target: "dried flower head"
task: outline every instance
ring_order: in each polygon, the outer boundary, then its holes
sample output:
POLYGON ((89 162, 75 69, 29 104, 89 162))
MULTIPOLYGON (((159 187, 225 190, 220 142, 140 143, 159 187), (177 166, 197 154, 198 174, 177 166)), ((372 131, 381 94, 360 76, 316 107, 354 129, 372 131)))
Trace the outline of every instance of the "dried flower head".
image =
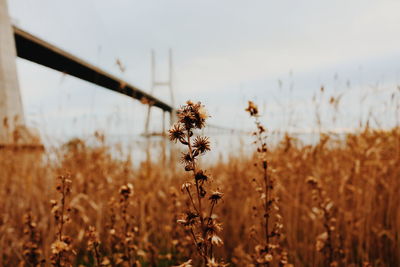
POLYGON ((198 181, 204 182, 208 180, 208 176, 206 174, 203 170, 199 170, 195 175, 195 180, 198 181))
POLYGON ((207 238, 210 239, 218 233, 222 231, 222 224, 217 222, 216 221, 216 220, 209 218, 209 222, 205 231, 206 231, 207 238))
POLYGON ((194 225, 197 221, 197 219, 199 216, 199 215, 190 211, 187 211, 185 217, 182 218, 177 220, 177 222, 185 226, 190 226, 194 225))
POLYGON ((175 144, 178 140, 182 142, 184 141, 184 129, 181 124, 174 124, 170 130, 169 131, 169 136, 170 140, 175 142, 175 144))
POLYGON ((186 183, 183 183, 181 187, 181 191, 184 192, 187 190, 189 190, 192 185, 192 183, 188 182, 184 182, 186 183))
POLYGON ((316 186, 318 183, 317 179, 315 177, 309 176, 306 181, 306 182, 312 186, 316 186))
POLYGON ((257 116, 258 114, 258 109, 257 105, 255 105, 252 101, 248 101, 248 107, 244 110, 250 113, 250 116, 257 116))
POLYGON ((129 184, 123 185, 121 186, 119 192, 121 196, 125 199, 129 198, 133 193, 133 185, 131 183, 127 183, 129 184))
POLYGON ((222 240, 219 236, 215 235, 214 234, 211 238, 211 244, 218 247, 222 246, 224 244, 222 240))
POLYGON ((266 264, 270 263, 273 259, 273 258, 272 254, 268 253, 263 253, 263 255, 262 253, 258 259, 257 257, 257 262, 261 264, 266 264))
POLYGON ((207 110, 203 107, 205 106, 201 105, 198 110, 199 116, 202 119, 206 120, 209 116, 207 110))
POLYGON ((52 254, 59 254, 63 252, 66 252, 70 250, 70 245, 63 241, 57 240, 51 246, 51 250, 52 254))
POLYGON ((205 153, 206 151, 210 151, 210 145, 209 138, 207 137, 203 137, 200 136, 196 137, 194 141, 193 146, 199 153, 205 153))
POLYGON ((205 125, 205 121, 208 117, 207 113, 204 107, 200 102, 196 103, 196 104, 191 101, 187 101, 186 105, 181 107, 177 112, 178 118, 178 122, 185 126, 186 129, 189 130, 196 128, 199 129, 203 128, 205 125))
POLYGON ((191 163, 192 161, 192 156, 189 152, 183 153, 182 151, 181 162, 186 165, 187 164, 191 163))
POLYGON ((218 191, 214 191, 209 198, 209 200, 210 200, 212 204, 217 204, 217 203, 221 198, 222 200, 223 195, 224 194, 218 191))

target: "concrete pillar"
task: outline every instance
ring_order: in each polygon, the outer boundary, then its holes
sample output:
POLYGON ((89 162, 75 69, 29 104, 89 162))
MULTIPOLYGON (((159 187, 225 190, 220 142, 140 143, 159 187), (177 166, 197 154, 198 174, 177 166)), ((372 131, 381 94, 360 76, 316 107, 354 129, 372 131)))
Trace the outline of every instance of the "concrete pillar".
POLYGON ((14 36, 9 14, 8 13, 7 0, 0 0, 0 144, 5 144, 13 142, 13 138, 12 133, 17 126, 24 125, 24 120, 23 109, 17 74, 16 61, 16 52, 14 36))

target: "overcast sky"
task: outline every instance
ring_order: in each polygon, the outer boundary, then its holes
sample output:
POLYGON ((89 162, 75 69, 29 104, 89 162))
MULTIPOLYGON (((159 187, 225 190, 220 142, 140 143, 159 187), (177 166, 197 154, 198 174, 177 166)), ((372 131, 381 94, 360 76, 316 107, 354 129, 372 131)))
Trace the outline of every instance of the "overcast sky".
MULTIPOLYGON (((321 105, 325 128, 340 129, 356 127, 360 117, 367 116, 370 111, 387 127, 396 123, 395 109, 390 97, 395 92, 400 80, 400 1, 394 0, 279 1, 257 0, 140 0, 8 0, 13 22, 22 28, 90 62, 123 78, 146 91, 150 90, 150 49, 156 50, 158 65, 158 77, 163 80, 168 75, 167 62, 168 49, 172 47, 174 54, 174 84, 176 105, 188 99, 201 100, 207 107, 212 116, 211 123, 234 128, 247 128, 252 125, 243 110, 248 99, 256 100, 263 109, 263 119, 271 129, 285 128, 312 129, 315 125, 315 108, 311 100, 321 86, 325 87, 324 98, 343 95, 338 118, 334 123, 332 109, 325 100, 321 105), (118 58, 126 67, 125 72, 121 72, 115 62, 118 58)), ((88 134, 98 129, 114 134, 140 133, 143 129, 145 109, 138 102, 23 60, 18 60, 18 68, 25 110, 30 125, 40 128, 43 133, 56 136, 88 134)), ((154 94, 170 102, 166 88, 159 87, 154 94)), ((160 127, 155 116, 152 128, 160 127)))

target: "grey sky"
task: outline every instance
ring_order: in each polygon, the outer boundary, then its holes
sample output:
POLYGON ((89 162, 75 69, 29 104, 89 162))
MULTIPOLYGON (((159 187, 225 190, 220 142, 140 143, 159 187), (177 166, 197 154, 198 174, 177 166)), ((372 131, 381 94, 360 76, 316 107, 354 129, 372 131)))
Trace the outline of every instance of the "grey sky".
MULTIPOLYGON (((212 116, 212 123, 230 127, 248 127, 250 123, 243 111, 247 99, 255 99, 265 109, 266 121, 271 128, 293 127, 303 129, 313 128, 314 110, 311 101, 313 95, 323 84, 326 88, 325 96, 344 94, 341 110, 341 120, 333 124, 326 118, 325 128, 349 128, 357 126, 356 121, 372 109, 376 116, 385 117, 384 124, 391 125, 395 123, 395 109, 384 107, 400 80, 400 1, 391 0, 371 1, 330 1, 204 0, 200 1, 184 0, 67 0, 9 0, 10 13, 16 23, 21 27, 64 49, 122 77, 145 90, 150 88, 150 49, 155 49, 159 60, 159 78, 167 76, 166 62, 168 48, 174 48, 174 71, 176 99, 179 104, 187 99, 200 100, 206 104, 212 116), (115 63, 118 57, 128 69, 122 74, 115 63)), ((74 134, 89 133, 98 128, 117 134, 140 133, 143 127, 144 108, 124 97, 19 59, 18 65, 25 107, 30 123, 49 133, 60 134, 74 134)), ((168 101, 168 95, 162 87, 155 94, 168 101)), ((326 102, 321 109, 327 118, 331 116, 326 102)), ((156 122, 152 127, 160 127, 156 122)))

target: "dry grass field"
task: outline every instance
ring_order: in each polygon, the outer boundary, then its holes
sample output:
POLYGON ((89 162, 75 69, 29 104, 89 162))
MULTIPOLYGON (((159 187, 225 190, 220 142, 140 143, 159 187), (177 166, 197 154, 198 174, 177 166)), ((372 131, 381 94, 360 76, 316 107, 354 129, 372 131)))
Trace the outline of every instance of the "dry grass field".
POLYGON ((231 150, 228 161, 205 165, 199 158, 205 153, 213 153, 212 139, 196 137, 206 118, 201 107, 189 102, 179 116, 180 125, 176 125, 170 133, 178 152, 169 159, 160 161, 160 155, 152 155, 153 160, 134 167, 130 158, 124 159, 113 157, 110 149, 99 139, 96 145, 89 145, 78 139, 72 140, 53 153, 30 152, 7 150, 0 150, 0 266, 227 266, 372 266, 400 266, 400 128, 384 131, 365 129, 341 139, 322 134, 316 145, 305 145, 288 135, 276 146, 269 149, 267 133, 258 119, 256 106, 251 104, 247 110, 256 119, 254 155, 245 155, 231 150))

